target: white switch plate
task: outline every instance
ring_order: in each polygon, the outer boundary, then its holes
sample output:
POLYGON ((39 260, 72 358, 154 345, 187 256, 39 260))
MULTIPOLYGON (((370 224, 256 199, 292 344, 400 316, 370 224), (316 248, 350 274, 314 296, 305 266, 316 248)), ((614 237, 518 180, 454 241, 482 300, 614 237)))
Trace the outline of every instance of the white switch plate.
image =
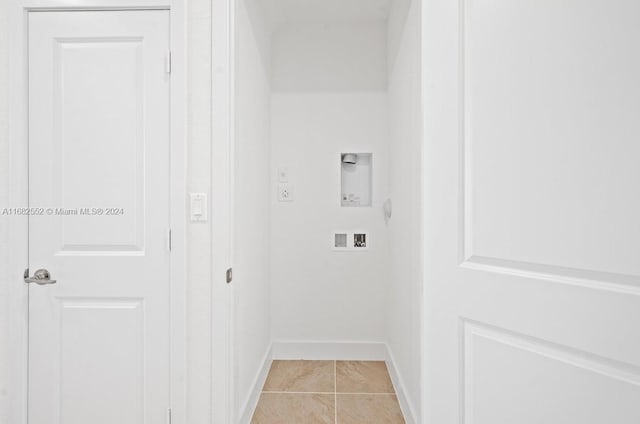
POLYGON ((279 184, 278 185, 278 201, 283 202, 292 202, 294 199, 294 188, 292 184, 285 183, 281 183, 279 184))
POLYGON ((198 222, 207 221, 207 197, 205 193, 190 193, 190 217, 191 221, 198 222))

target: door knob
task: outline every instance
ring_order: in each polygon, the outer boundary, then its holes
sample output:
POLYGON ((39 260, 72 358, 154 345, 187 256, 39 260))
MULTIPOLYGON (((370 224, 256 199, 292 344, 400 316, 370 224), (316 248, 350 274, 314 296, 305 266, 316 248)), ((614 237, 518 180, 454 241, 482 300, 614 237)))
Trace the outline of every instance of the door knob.
POLYGON ((29 271, 28 268, 25 272, 24 282, 29 283, 35 283, 39 285, 55 284, 58 281, 54 280, 51 280, 49 271, 45 269, 39 269, 35 272, 33 277, 29 277, 29 271))

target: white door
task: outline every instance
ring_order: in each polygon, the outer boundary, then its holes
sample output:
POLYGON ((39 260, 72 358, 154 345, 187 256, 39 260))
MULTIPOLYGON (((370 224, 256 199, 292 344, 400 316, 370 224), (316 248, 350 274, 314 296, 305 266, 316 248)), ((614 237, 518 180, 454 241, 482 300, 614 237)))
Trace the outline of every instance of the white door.
POLYGON ((640 2, 633 0, 426 0, 424 6, 425 213, 425 422, 432 424, 640 424, 640 2))
POLYGON ((169 78, 165 66, 169 43, 169 11, 89 11, 35 12, 29 13, 29 200, 31 208, 39 208, 29 220, 29 264, 32 276, 38 268, 47 269, 54 284, 29 286, 29 424, 120 424, 165 423, 169 399, 169 255, 167 241, 169 220, 169 78))

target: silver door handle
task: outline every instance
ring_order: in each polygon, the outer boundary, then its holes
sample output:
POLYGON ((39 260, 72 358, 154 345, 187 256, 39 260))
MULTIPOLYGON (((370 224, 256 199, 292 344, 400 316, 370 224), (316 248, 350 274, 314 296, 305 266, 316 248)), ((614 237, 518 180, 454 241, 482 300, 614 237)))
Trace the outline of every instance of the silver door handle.
POLYGON ((51 280, 49 271, 45 269, 39 269, 35 272, 33 277, 28 277, 28 268, 25 272, 25 276, 24 279, 25 283, 35 283, 39 285, 43 285, 54 284, 58 281, 55 280, 51 280))

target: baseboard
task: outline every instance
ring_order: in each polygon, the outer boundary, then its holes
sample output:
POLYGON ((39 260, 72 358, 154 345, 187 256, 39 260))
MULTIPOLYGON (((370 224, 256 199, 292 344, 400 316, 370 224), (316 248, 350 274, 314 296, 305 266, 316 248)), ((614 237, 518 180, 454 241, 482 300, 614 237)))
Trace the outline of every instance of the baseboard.
POLYGON ((378 342, 319 342, 311 341, 305 342, 279 341, 273 343, 272 351, 273 359, 278 360, 373 360, 382 361, 386 359, 386 344, 378 342))
POLYGON ((258 371, 254 379, 253 388, 245 401, 241 410, 242 412, 240 420, 238 422, 242 424, 249 424, 253 415, 259 400, 261 392, 267 378, 272 362, 272 347, 270 346, 267 350, 264 356, 261 368, 258 371))
POLYGON ((405 419, 406 424, 416 424, 417 422, 415 411, 407 395, 406 387, 396 367, 393 355, 388 345, 385 345, 386 349, 386 362, 399 403, 405 419))

